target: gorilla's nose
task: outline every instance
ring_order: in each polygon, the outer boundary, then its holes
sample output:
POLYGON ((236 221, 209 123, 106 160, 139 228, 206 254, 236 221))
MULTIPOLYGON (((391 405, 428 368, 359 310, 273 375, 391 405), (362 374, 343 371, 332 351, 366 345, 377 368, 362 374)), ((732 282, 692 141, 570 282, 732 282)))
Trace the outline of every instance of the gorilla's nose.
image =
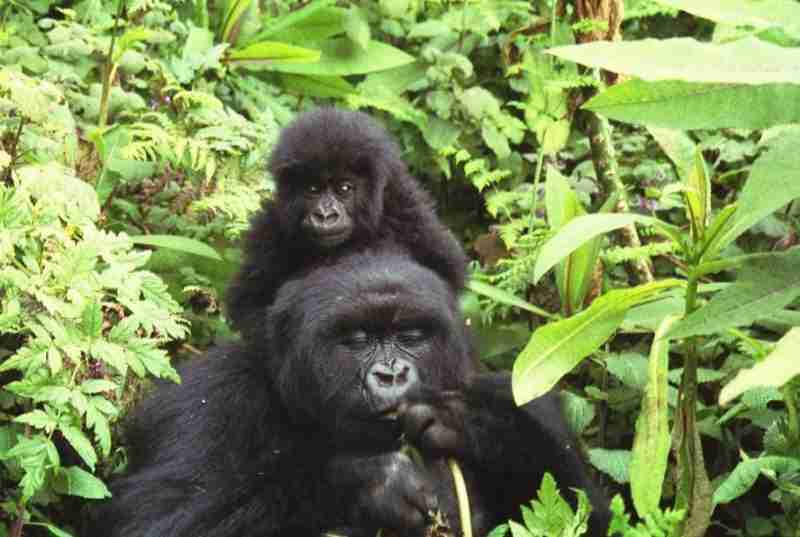
POLYGON ((338 222, 340 216, 338 211, 324 208, 318 208, 312 213, 311 218, 313 222, 317 227, 324 228, 331 227, 338 222))
POLYGON ((367 379, 367 386, 372 395, 386 403, 393 403, 398 399, 411 387, 417 383, 418 379, 417 368, 411 363, 402 359, 396 359, 392 363, 378 362, 372 365, 368 372, 367 379))

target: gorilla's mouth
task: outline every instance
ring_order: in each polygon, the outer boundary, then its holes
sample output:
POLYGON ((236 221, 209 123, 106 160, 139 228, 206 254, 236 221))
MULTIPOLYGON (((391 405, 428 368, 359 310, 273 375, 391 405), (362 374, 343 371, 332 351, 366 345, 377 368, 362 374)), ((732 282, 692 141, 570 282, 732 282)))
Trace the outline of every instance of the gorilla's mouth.
POLYGON ((319 246, 326 248, 330 248, 338 246, 350 238, 351 230, 346 228, 342 230, 335 230, 328 232, 316 231, 316 241, 319 246))
POLYGON ((387 422, 395 422, 399 420, 400 416, 400 409, 399 404, 380 411, 374 415, 378 421, 387 422))

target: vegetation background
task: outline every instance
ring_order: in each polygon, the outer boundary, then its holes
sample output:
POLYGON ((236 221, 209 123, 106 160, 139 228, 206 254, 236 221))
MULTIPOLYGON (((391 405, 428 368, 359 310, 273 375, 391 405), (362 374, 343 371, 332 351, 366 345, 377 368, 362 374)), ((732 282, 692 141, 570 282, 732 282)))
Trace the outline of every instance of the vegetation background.
MULTIPOLYGON (((800 247, 800 2, 793 0, 313 0, 81 0, 0 0, 0 537, 76 535, 83 506, 109 494, 103 481, 126 467, 125 440, 115 426, 153 377, 179 380, 172 365, 231 335, 218 305, 239 258, 238 240, 272 183, 264 164, 277 133, 297 112, 324 103, 370 111, 396 135, 416 176, 437 198, 439 211, 472 255, 472 278, 462 304, 484 360, 494 368, 513 368, 515 397, 521 404, 557 385, 566 390, 568 417, 585 442, 590 461, 615 493, 613 532, 627 536, 800 536, 800 247)), ((518 522, 498 527, 494 536, 579 536, 585 530, 586 504, 571 510, 548 477, 518 522)))

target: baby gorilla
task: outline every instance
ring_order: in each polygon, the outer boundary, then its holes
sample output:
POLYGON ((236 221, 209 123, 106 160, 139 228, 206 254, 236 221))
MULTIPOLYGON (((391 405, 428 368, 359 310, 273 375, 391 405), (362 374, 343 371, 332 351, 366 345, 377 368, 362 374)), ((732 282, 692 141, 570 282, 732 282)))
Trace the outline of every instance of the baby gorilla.
POLYGON ((508 374, 481 374, 472 359, 454 293, 437 274, 408 258, 403 251, 385 245, 380 251, 367 250, 343 257, 335 265, 321 266, 283 285, 262 323, 262 341, 231 345, 181 367, 182 385, 163 384, 137 409, 128 429, 129 473, 112 483, 113 498, 101 507, 87 535, 99 537, 263 537, 280 536, 317 537, 325 530, 358 537, 374 537, 380 528, 394 535, 422 536, 432 510, 441 509, 458 533, 458 519, 450 477, 439 458, 457 457, 467 478, 476 536, 518 513, 519 505, 531 498, 545 470, 554 473, 563 491, 575 486, 587 490, 594 509, 590 535, 601 536, 607 524, 607 500, 588 478, 574 438, 566 426, 557 394, 549 394, 519 409, 513 404, 508 374), (431 466, 419 467, 401 450, 402 438, 414 445, 431 466))
POLYGON ((275 199, 264 201, 261 209, 254 217, 244 245, 243 263, 227 292, 227 310, 232 326, 249 338, 260 333, 263 322, 261 311, 273 301, 276 290, 293 274, 324 261, 331 262, 333 256, 383 242, 393 242, 401 246, 418 262, 442 276, 454 290, 460 290, 464 284, 466 259, 458 240, 437 220, 431 199, 409 174, 396 144, 385 130, 364 113, 328 108, 321 108, 302 115, 284 129, 271 156, 270 170, 277 184, 275 199))

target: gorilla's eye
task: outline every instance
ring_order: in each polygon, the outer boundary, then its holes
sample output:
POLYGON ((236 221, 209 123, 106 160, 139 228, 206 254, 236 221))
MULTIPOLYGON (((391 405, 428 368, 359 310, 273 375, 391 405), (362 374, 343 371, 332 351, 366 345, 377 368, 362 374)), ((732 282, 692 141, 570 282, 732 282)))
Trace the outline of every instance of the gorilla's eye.
POLYGON ((401 343, 410 344, 414 344, 419 343, 425 341, 428 337, 427 331, 421 328, 409 328, 401 331, 397 333, 397 338, 401 343))
POLYGON ((321 193, 322 189, 321 185, 320 185, 316 183, 314 183, 306 185, 305 189, 305 193, 309 195, 317 195, 321 193))
POLYGON ((337 194, 342 195, 348 194, 352 192, 354 188, 353 183, 348 181, 344 181, 336 184, 336 190, 337 194))
POLYGON ((370 339, 368 335, 365 331, 361 330, 354 330, 344 335, 342 342, 345 346, 352 348, 363 348, 369 345, 370 339))

